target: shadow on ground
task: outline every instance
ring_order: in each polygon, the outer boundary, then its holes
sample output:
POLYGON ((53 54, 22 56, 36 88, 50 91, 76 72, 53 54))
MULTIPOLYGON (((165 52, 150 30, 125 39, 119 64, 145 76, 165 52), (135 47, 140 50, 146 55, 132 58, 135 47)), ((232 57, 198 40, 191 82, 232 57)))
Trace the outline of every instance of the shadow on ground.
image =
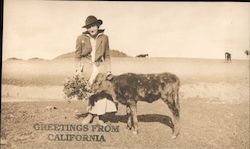
MULTIPOLYGON (((137 117, 139 122, 158 122, 168 126, 169 127, 173 130, 174 126, 171 117, 163 115, 157 114, 145 114, 141 115, 138 115, 137 117)), ((128 119, 128 116, 126 115, 116 115, 113 113, 108 113, 101 117, 102 120, 106 122, 108 121, 112 123, 119 123, 117 122, 127 123, 128 119)), ((86 117, 87 115, 87 113, 83 113, 81 114, 77 114, 76 117, 77 119, 86 117)))

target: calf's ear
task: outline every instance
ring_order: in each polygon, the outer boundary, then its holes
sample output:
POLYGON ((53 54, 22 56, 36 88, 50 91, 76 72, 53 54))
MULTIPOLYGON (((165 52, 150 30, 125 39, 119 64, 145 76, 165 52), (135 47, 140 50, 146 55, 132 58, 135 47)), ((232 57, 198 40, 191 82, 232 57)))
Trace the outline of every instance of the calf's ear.
POLYGON ((106 76, 106 80, 112 81, 111 80, 113 79, 113 75, 110 73, 106 76))

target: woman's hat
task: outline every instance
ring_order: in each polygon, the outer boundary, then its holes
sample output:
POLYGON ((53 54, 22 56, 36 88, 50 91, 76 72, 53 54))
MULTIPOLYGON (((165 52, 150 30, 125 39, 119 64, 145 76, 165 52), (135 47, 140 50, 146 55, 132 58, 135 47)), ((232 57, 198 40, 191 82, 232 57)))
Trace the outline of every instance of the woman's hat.
POLYGON ((85 21, 85 25, 81 28, 85 28, 93 24, 95 24, 99 26, 104 22, 102 20, 98 20, 96 17, 91 15, 90 17, 89 15, 85 21))

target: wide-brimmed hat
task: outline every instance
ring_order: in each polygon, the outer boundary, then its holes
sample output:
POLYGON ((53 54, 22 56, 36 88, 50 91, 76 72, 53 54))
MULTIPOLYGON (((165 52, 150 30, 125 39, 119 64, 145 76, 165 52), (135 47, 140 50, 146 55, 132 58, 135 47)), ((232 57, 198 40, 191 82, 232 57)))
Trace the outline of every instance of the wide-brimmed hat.
POLYGON ((98 19, 94 16, 90 15, 92 16, 88 16, 85 21, 85 25, 81 27, 84 28, 85 28, 93 24, 95 24, 99 26, 103 23, 103 21, 99 19, 98 19))

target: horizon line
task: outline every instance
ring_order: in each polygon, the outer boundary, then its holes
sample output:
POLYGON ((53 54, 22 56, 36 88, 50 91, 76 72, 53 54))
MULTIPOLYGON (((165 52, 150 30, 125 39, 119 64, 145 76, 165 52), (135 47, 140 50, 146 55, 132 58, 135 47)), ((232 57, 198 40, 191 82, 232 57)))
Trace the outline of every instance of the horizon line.
MULTIPOLYGON (((113 58, 136 58, 140 59, 151 58, 169 58, 184 59, 198 59, 213 60, 224 60, 224 58, 209 58, 193 57, 173 57, 169 56, 171 57, 154 56, 150 57, 150 56, 142 58, 141 58, 134 56, 129 56, 121 57, 117 56, 119 57, 110 57, 113 58)), ((54 58, 50 59, 38 57, 34 57, 23 59, 24 58, 12 57, 8 57, 10 58, 2 59, 2 61, 7 61, 9 59, 14 59, 21 60, 25 61, 33 59, 49 60, 53 61, 51 60, 57 60, 54 58)), ((235 58, 232 60, 250 60, 250 57, 248 56, 245 58, 235 58)), ((66 58, 61 58, 64 59, 68 59, 66 58)), ((72 56, 71 58, 73 58, 72 56)))

